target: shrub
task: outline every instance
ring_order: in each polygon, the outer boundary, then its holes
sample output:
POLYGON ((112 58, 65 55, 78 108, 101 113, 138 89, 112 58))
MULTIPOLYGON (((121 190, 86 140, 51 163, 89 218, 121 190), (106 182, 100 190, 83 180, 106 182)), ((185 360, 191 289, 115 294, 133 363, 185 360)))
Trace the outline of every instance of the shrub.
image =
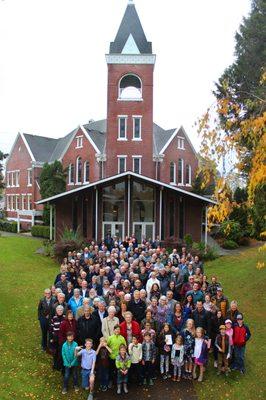
POLYGON ((249 246, 250 244, 250 238, 245 236, 243 237, 238 240, 238 244, 241 246, 249 246))
POLYGON ((50 228, 49 226, 39 225, 34 225, 33 227, 32 225, 31 232, 32 236, 36 237, 40 237, 49 239, 50 237, 50 228))
POLYGON ((228 220, 230 221, 225 221, 221 224, 220 229, 220 231, 223 237, 227 240, 231 240, 237 242, 240 238, 242 235, 241 227, 239 223, 233 220, 228 220))
POLYGON ((66 228, 64 228, 64 230, 61 236, 59 241, 55 244, 54 249, 54 255, 59 262, 61 262, 64 257, 66 257, 68 252, 80 249, 82 247, 84 240, 80 232, 80 230, 78 227, 77 231, 70 230, 66 228))
POLYGON ((231 240, 227 239, 229 240, 225 240, 222 244, 222 246, 224 249, 228 249, 230 250, 238 248, 238 244, 235 241, 231 240))
POLYGON ((9 232, 16 233, 17 231, 17 222, 15 221, 0 220, 0 230, 9 232))
POLYGON ((48 257, 53 257, 54 255, 54 242, 50 240, 44 240, 43 243, 44 255, 48 257))
POLYGON ((216 248, 208 245, 206 247, 204 242, 198 242, 200 243, 194 242, 192 246, 192 251, 193 255, 197 255, 199 256, 201 260, 206 261, 213 260, 217 258, 219 256, 216 248))
POLYGON ((184 237, 184 241, 185 243, 187 248, 190 249, 191 249, 191 248, 193 244, 193 240, 191 234, 186 234, 184 237))

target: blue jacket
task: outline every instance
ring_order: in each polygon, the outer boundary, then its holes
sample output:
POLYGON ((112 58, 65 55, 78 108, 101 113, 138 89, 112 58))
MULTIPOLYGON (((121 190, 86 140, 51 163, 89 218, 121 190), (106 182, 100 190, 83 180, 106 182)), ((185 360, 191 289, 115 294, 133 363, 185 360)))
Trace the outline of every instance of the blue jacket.
POLYGON ((68 302, 68 305, 72 311, 75 317, 76 315, 77 309, 83 305, 83 299, 81 296, 78 302, 77 304, 73 295, 68 302))
POLYGON ((78 346, 76 342, 74 340, 70 345, 67 341, 63 344, 62 349, 63 366, 68 367, 78 366, 78 360, 76 356, 75 355, 75 348, 78 346))

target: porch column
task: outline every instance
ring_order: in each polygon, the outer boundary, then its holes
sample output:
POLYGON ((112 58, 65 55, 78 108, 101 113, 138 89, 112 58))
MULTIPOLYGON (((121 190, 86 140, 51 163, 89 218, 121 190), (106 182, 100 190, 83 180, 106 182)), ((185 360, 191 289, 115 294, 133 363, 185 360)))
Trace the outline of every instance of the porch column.
POLYGON ((96 187, 95 194, 95 239, 97 243, 98 240, 98 190, 96 187))
POLYGON ((128 176, 128 189, 127 193, 128 197, 127 201, 128 199, 127 215, 128 219, 127 224, 127 235, 130 236, 130 216, 131 218, 130 213, 130 199, 131 195, 130 184, 130 176, 128 176))
POLYGON ((32 212, 31 224, 33 227, 34 223, 35 212, 33 209, 32 212))
POLYGON ((204 236, 205 250, 206 252, 207 246, 207 232, 208 234, 207 230, 208 226, 206 225, 208 225, 208 221, 207 216, 208 208, 206 205, 205 210, 205 233, 204 231, 205 235, 204 236))
POLYGON ((159 206, 159 239, 161 240, 162 224, 162 190, 164 189, 160 188, 159 206))
POLYGON ((18 211, 17 214, 17 233, 20 233, 20 215, 18 211))
POLYGON ((48 206, 50 207, 50 240, 54 239, 53 238, 53 216, 52 209, 52 205, 48 206))
POLYGON ((54 240, 56 240, 56 206, 54 206, 54 240))

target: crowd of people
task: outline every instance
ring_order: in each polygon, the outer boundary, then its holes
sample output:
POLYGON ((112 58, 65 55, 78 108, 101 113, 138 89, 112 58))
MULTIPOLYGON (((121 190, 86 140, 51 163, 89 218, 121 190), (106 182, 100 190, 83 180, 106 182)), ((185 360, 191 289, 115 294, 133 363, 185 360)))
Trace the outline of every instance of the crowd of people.
POLYGON ((170 253, 158 243, 146 242, 139 244, 134 236, 121 242, 108 236, 101 244, 92 243, 81 251, 69 252, 62 262, 60 269, 51 288, 46 288, 38 306, 38 315, 42 336, 41 346, 44 351, 49 351, 53 356, 53 368, 62 371, 63 379, 62 393, 67 394, 71 374, 75 391, 79 391, 79 372, 82 388, 89 391, 88 400, 92 400, 95 380, 103 393, 116 384, 117 394, 128 393, 128 385, 153 385, 159 373, 163 380, 171 379, 175 382, 185 379, 196 379, 201 383, 206 368, 212 367, 212 362, 208 359, 209 353, 213 354, 213 367, 217 369, 217 375, 223 374, 227 375, 233 369, 246 373, 244 360, 246 343, 250 337, 250 330, 243 320, 243 313, 239 311, 237 301, 233 300, 229 302, 217 277, 212 275, 209 280, 204 273, 204 265, 197 255, 193 256, 184 246, 179 254, 176 248, 170 253))

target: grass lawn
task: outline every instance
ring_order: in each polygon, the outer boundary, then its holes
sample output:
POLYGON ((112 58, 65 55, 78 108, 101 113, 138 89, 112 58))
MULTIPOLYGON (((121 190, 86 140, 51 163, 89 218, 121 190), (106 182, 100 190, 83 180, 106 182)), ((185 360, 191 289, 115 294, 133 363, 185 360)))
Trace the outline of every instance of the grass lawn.
MULTIPOLYGON (((1 352, 0 375, 0 400, 21 399, 34 399, 47 400, 64 398, 61 394, 61 377, 59 373, 52 371, 50 356, 40 351, 40 335, 37 317, 37 305, 44 288, 50 285, 58 271, 58 266, 48 258, 35 254, 36 249, 41 246, 41 242, 29 238, 17 237, 1 237, 0 242, 0 268, 1 276, 0 299, 0 348, 1 352)), ((202 384, 195 382, 195 387, 200 399, 214 399, 218 400, 226 398, 233 400, 239 399, 243 400, 266 399, 264 366, 265 358, 265 297, 264 293, 265 283, 265 270, 256 270, 257 249, 251 249, 239 256, 224 257, 209 263, 206 267, 207 275, 217 274, 230 300, 234 298, 238 300, 240 309, 246 316, 245 320, 250 326, 252 337, 247 347, 247 372, 245 376, 240 376, 237 372, 233 372, 228 378, 216 376, 211 364, 206 373, 205 380, 202 384)), ((75 394, 72 392, 67 395, 67 399, 78 399, 87 398, 84 393, 75 394)))

